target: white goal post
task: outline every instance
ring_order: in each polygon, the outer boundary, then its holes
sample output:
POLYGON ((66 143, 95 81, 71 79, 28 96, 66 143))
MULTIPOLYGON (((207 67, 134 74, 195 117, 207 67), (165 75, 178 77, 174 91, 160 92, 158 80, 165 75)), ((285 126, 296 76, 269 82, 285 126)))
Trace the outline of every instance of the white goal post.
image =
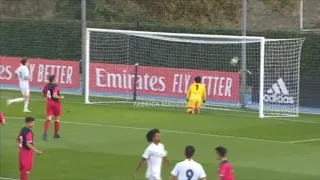
POLYGON ((193 82, 194 76, 200 75, 207 88, 207 95, 206 108, 215 108, 227 110, 258 110, 260 118, 269 117, 293 117, 299 115, 299 89, 300 55, 304 38, 288 39, 265 39, 264 37, 246 36, 212 35, 176 33, 153 32, 88 28, 86 35, 87 39, 86 43, 85 96, 85 103, 123 103, 139 101, 160 102, 155 105, 171 106, 179 104, 183 107, 186 100, 185 94, 189 85, 193 82), (246 43, 246 59, 241 59, 242 47, 246 43), (240 79, 243 72, 248 74, 244 85, 240 79), (240 66, 244 60, 246 64, 246 70, 240 66), (245 100, 240 102, 241 97, 245 100))

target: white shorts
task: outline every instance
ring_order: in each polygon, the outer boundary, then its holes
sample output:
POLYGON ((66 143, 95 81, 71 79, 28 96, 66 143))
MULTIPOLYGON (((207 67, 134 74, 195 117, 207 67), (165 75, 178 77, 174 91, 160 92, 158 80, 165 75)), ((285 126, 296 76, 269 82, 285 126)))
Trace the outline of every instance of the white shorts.
POLYGON ((30 94, 29 85, 20 85, 20 90, 23 96, 29 96, 30 94))
POLYGON ((147 180, 159 180, 161 179, 156 179, 152 177, 148 177, 150 178, 147 178, 147 180))
POLYGON ((152 177, 148 177, 147 180, 160 180, 162 179, 157 178, 150 176, 152 177))

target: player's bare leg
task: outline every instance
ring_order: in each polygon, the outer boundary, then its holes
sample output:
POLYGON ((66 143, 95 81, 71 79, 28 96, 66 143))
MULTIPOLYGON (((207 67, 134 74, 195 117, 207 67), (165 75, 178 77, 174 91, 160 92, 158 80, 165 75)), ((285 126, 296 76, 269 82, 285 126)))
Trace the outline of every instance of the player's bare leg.
POLYGON ((200 107, 196 107, 196 111, 198 115, 200 112, 200 107))
POLYGON ((190 107, 187 109, 187 113, 194 114, 195 112, 195 108, 194 107, 190 107))
POLYGON ((194 108, 192 107, 188 107, 187 109, 187 113, 193 113, 194 112, 194 108))
POLYGON ((47 133, 50 127, 52 116, 53 115, 49 115, 48 117, 47 115, 47 119, 44 124, 44 127, 43 140, 45 140, 46 142, 47 138, 47 133))
POLYGON ((59 139, 60 137, 59 133, 60 125, 60 116, 56 116, 55 118, 54 127, 54 137, 55 139, 59 139))
POLYGON ((191 113, 194 114, 196 110, 195 106, 194 108, 193 106, 192 111, 191 113))

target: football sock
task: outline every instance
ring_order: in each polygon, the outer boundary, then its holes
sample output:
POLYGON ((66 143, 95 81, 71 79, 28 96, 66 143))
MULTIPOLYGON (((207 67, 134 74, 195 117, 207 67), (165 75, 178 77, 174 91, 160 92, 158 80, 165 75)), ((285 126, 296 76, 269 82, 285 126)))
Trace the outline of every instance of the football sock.
POLYGON ((24 111, 28 110, 28 108, 29 100, 25 100, 24 103, 24 111))
POLYGON ((20 180, 28 180, 28 173, 27 173, 23 171, 21 171, 20 174, 20 180))
POLYGON ((46 133, 49 129, 51 122, 50 120, 46 120, 44 126, 44 130, 46 133))
POLYGON ((60 122, 56 120, 54 124, 54 135, 58 135, 60 126, 60 122))
POLYGON ((7 100, 11 103, 21 102, 24 101, 24 98, 16 98, 14 99, 7 100))

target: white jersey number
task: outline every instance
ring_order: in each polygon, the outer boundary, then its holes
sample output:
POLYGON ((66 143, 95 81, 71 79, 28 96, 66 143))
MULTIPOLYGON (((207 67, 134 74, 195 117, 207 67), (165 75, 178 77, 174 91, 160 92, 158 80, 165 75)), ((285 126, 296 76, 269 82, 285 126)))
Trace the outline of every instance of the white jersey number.
POLYGON ((47 94, 47 98, 51 99, 52 97, 51 98, 51 93, 48 89, 47 94))
POLYGON ((23 137, 21 136, 19 136, 19 147, 23 147, 23 137))

